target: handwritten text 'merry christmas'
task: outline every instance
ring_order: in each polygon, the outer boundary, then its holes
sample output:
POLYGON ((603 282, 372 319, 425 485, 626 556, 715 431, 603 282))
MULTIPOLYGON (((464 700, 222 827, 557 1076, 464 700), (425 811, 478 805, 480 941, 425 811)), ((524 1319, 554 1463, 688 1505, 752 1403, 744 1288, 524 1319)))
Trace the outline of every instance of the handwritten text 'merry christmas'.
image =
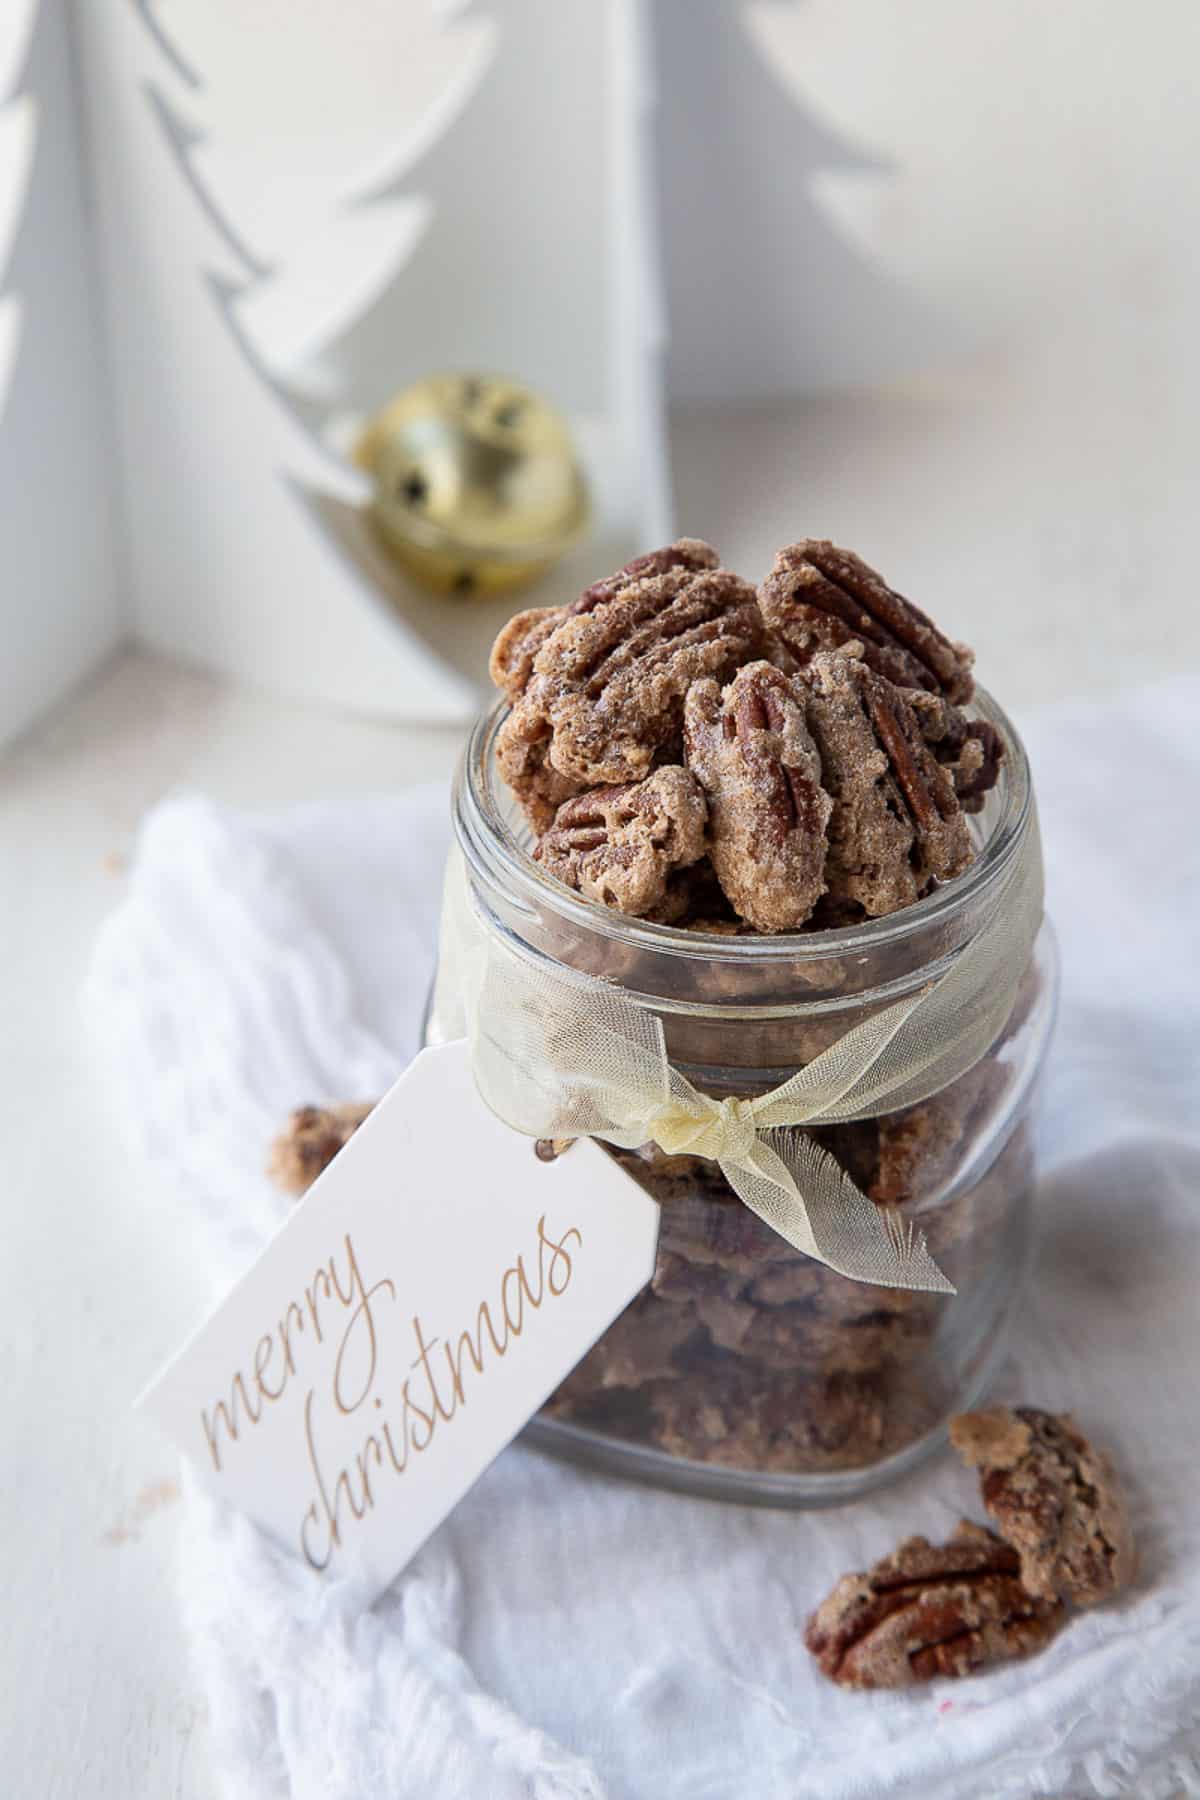
POLYGON ((222 1474, 241 1439, 287 1391, 294 1378, 306 1382, 302 1425, 312 1488, 299 1515, 298 1546, 312 1568, 325 1570, 346 1531, 373 1509, 379 1484, 404 1476, 412 1458, 426 1454, 469 1401, 473 1389, 501 1361, 545 1302, 563 1296, 573 1276, 572 1252, 582 1244, 582 1233, 573 1226, 552 1235, 544 1214, 538 1219, 535 1246, 503 1270, 493 1294, 478 1301, 472 1324, 445 1340, 429 1332, 416 1312, 402 1335, 404 1354, 393 1354, 395 1310, 402 1303, 396 1282, 388 1273, 370 1279, 361 1267, 351 1233, 257 1343, 248 1374, 239 1368, 231 1376, 228 1396, 201 1410, 201 1424, 212 1469, 222 1474), (335 1414, 345 1418, 363 1413, 361 1444, 351 1461, 328 1467, 322 1453, 322 1421, 335 1414), (389 1341, 387 1368, 381 1365, 381 1340, 389 1341))

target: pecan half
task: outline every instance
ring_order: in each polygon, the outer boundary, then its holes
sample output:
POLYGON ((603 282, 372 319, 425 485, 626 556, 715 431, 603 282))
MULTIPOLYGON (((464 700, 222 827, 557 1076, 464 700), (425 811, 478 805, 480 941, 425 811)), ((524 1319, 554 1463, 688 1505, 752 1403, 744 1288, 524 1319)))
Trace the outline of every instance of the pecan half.
POLYGON ((525 690, 532 672, 533 660, 538 650, 566 615, 568 608, 560 606, 528 609, 513 616, 500 631, 493 645, 489 662, 489 674, 494 685, 504 691, 510 702, 515 703, 525 690))
POLYGON ((699 784, 685 768, 672 765, 661 768, 640 782, 593 789, 565 802, 556 813, 553 825, 540 839, 533 854, 547 872, 579 892, 628 914, 640 916, 663 904, 673 872, 698 861, 705 851, 706 802, 699 784))
POLYGON ((607 577, 587 588, 569 610, 583 612, 612 597, 632 582, 663 574, 672 569, 689 569, 696 572, 719 567, 720 559, 715 549, 703 540, 686 537, 675 540, 672 544, 636 557, 611 576, 607 577))
POLYGON ((854 553, 836 547, 827 540, 806 539, 780 550, 758 596, 763 616, 803 664, 819 651, 835 649, 859 639, 867 665, 902 688, 917 688, 944 694, 951 702, 962 703, 971 698, 973 651, 950 641, 922 610, 899 594, 854 553))
POLYGON ((711 861, 724 892, 739 916, 762 932, 794 930, 807 920, 825 886, 826 830, 832 804, 821 785, 821 762, 806 723, 807 688, 769 663, 760 660, 743 667, 723 693, 714 679, 695 682, 686 698, 684 730, 686 760, 709 796, 711 861))
POLYGON ((980 1469, 984 1504, 1001 1534, 1020 1556, 1022 1582, 1031 1593, 1046 1598, 1064 1596, 1083 1608, 1104 1601, 1131 1578, 1136 1562, 1132 1533, 1125 1505, 1107 1459, 1090 1445, 1069 1415, 1055 1415, 1035 1408, 995 1409, 960 1415, 950 1422, 950 1440, 968 1466, 980 1469))
MULTIPOLYGON (((497 766, 537 832, 547 830, 559 805, 593 782, 622 779, 625 772, 579 779, 560 770, 549 757, 554 727, 542 698, 526 700, 538 654, 567 620, 586 616, 631 585, 669 571, 694 572, 715 569, 719 562, 715 549, 699 540, 687 538, 633 560, 618 572, 584 591, 574 602, 558 607, 529 609, 514 616, 500 631, 492 650, 489 667, 493 683, 504 691, 513 709, 498 734, 496 744, 497 766)), ((652 763, 648 756, 641 774, 652 763)))
POLYGON ((923 738, 938 762, 946 768, 952 780, 956 794, 964 811, 977 812, 998 779, 1005 752, 1003 741, 995 728, 987 721, 970 719, 957 707, 941 696, 918 690, 905 690, 905 697, 914 712, 923 738))
MULTIPOLYGON (((709 558, 716 554, 685 539, 681 559, 660 570, 598 583, 575 603, 537 649, 526 688, 498 736, 497 752, 503 774, 512 782, 511 762, 520 764, 530 743, 541 745, 544 765, 577 787, 639 779, 660 761, 677 760, 685 694, 692 681, 705 675, 725 679, 759 649, 763 632, 753 589, 726 569, 694 566, 702 550, 709 558)), ((519 780, 528 787, 523 765, 516 769, 519 780)))
POLYGON ((615 574, 587 588, 574 602, 559 606, 528 609, 513 616, 500 631, 491 650, 489 673, 493 684, 504 691, 510 702, 516 703, 527 687, 537 652, 563 620, 589 611, 631 582, 677 567, 698 570, 718 567, 719 558, 715 550, 701 540, 685 538, 634 559, 615 574))
POLYGON ((360 1103, 342 1102, 327 1107, 303 1106, 292 1113, 284 1130, 272 1143, 267 1172, 272 1181, 285 1192, 299 1197, 325 1169, 372 1109, 374 1102, 360 1103))
POLYGON ((540 710, 519 700, 496 736, 496 763, 505 781, 520 803, 534 830, 542 833, 552 825, 558 806, 578 793, 582 784, 559 773, 548 761, 551 738, 549 725, 540 710))
POLYGON ((820 756, 824 785, 833 800, 825 881, 831 903, 859 904, 868 916, 880 916, 912 903, 934 882, 960 875, 973 858, 972 843, 952 782, 924 742, 915 715, 901 692, 854 655, 820 652, 804 671, 810 692, 807 719, 820 756))
POLYGON ((1056 1602, 1036 1597, 1022 1588, 1017 1553, 991 1532, 963 1520, 953 1538, 937 1547, 921 1537, 910 1538, 865 1573, 844 1576, 808 1621, 804 1642, 825 1675, 841 1686, 858 1689, 901 1688, 938 1676, 963 1676, 992 1665, 1029 1654, 1047 1644, 1061 1624, 1062 1609, 1056 1602))

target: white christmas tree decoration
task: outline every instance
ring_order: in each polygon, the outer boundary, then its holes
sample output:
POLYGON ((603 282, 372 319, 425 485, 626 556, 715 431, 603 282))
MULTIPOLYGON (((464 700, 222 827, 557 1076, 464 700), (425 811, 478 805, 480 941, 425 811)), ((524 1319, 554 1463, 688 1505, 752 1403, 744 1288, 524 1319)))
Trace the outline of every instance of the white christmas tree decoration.
MULTIPOLYGON (((815 184, 825 170, 849 171, 858 182, 885 185, 888 165, 837 137, 800 105, 767 55, 742 0, 656 0, 652 7, 659 86, 658 172, 670 338, 668 377, 672 400, 721 402, 770 398, 875 379, 913 365, 941 339, 942 327, 887 272, 859 252, 819 201, 815 184)), ((783 11, 795 0, 777 0, 783 11)))
POLYGON ((102 362, 88 252, 66 0, 5 0, 0 9, 0 417, 0 540, 5 561, 0 603, 0 740, 20 730, 71 688, 116 642, 122 629, 112 515, 111 457, 107 452, 99 372, 102 362))
MULTIPOLYGON (((302 214, 274 128, 245 133, 237 180, 233 149, 214 155, 209 112, 237 111, 241 66, 253 66, 268 91, 259 104, 300 135, 337 137, 331 105, 311 105, 312 69, 326 68, 333 93, 356 93, 361 64, 345 73, 336 48, 355 23, 334 5, 238 10, 114 2, 83 21, 104 150, 98 161, 112 346, 138 629, 147 640, 289 691, 384 713, 439 719, 466 719, 476 708, 478 688, 428 645, 454 628, 420 597, 386 584, 324 529, 315 502, 357 510, 363 480, 313 434, 276 384, 274 369, 296 353, 318 350, 347 323, 342 309, 380 279, 381 244, 389 236, 404 252, 421 221, 417 202, 364 208, 366 227, 335 199, 390 163, 390 148, 352 131, 354 158, 321 170, 302 242, 288 235, 302 214), (172 29, 222 13, 224 54, 209 77, 195 45, 172 29), (280 34, 276 43, 251 43, 247 35, 273 15, 280 34), (334 300, 331 280, 340 268, 346 290, 334 300), (298 105, 290 87, 294 69, 305 102, 298 105), (265 160, 256 168, 248 151, 255 140, 265 160), (208 186, 213 169, 228 185, 208 186), (250 235, 271 219, 261 242, 250 235)), ((403 55, 406 25, 393 23, 391 55, 403 55)), ((444 12, 434 25, 452 35, 464 27, 444 12)), ((197 41, 205 56, 215 47, 211 27, 197 41)))
POLYGON ((569 414, 599 416, 608 407, 613 349, 608 312, 611 256, 619 253, 608 203, 613 124, 610 77, 613 40, 612 5, 547 5, 545 0, 486 0, 496 39, 484 75, 452 127, 440 134, 385 192, 417 192, 432 205, 432 219, 394 287, 384 293, 338 347, 337 361, 351 406, 368 407, 377 401, 377 370, 394 367, 397 387, 441 367, 473 365, 529 380, 569 414))
POLYGON ((667 325, 661 279, 661 234, 653 156, 656 92, 652 38, 647 8, 654 0, 612 0, 611 113, 610 234, 621 253, 610 256, 612 336, 615 348, 612 376, 615 439, 625 452, 614 458, 613 481, 625 485, 614 497, 615 509, 636 523, 639 546, 666 542, 674 536, 674 498, 670 474, 664 377, 667 325))
POLYGON ((489 19, 458 19, 444 6, 363 0, 349 11, 260 0, 251 11, 235 11, 194 0, 163 0, 153 19, 176 53, 186 45, 186 66, 193 75, 187 118, 193 133, 186 158, 196 189, 254 269, 255 281, 234 303, 240 326, 261 364, 286 377, 319 357, 395 280, 431 219, 431 203, 421 194, 378 197, 456 117, 483 78, 495 34, 489 19), (261 72, 287 47, 270 100, 270 129, 265 129, 261 72))
POLYGON ((35 148, 36 106, 32 96, 17 92, 28 49, 37 0, 10 0, 0 16, 0 417, 16 362, 21 330, 21 296, 1 289, 25 206, 35 148))

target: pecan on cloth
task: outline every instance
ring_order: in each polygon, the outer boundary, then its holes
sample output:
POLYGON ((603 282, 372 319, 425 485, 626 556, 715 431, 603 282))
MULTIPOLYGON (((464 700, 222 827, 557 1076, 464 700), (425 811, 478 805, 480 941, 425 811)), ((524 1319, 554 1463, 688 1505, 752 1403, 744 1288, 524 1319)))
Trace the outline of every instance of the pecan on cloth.
POLYGON ((687 695, 684 728, 686 762, 708 793, 710 822, 710 858, 722 888, 740 918, 764 933, 794 930, 807 920, 825 887, 826 828, 833 805, 821 785, 821 761, 806 722, 807 691, 803 683, 762 660, 743 667, 723 693, 715 680, 696 681, 687 695))
POLYGON ((1063 1618, 1059 1603, 1033 1595, 1021 1585, 1018 1553, 988 1530, 964 1520, 948 1543, 933 1546, 923 1537, 910 1538, 864 1573, 845 1575, 809 1619, 804 1640, 825 1676, 842 1686, 855 1689, 903 1688, 939 1676, 961 1676, 1038 1651, 1053 1637, 1063 1618))
POLYGON ((272 1143, 267 1172, 273 1183, 285 1192, 298 1196, 302 1195, 354 1133, 372 1109, 374 1102, 341 1102, 325 1107, 305 1105, 292 1112, 285 1128, 272 1143))
POLYGON ((950 1424, 951 1442, 966 1463, 980 1471, 983 1501, 998 1530, 1020 1556, 1022 1582, 1032 1594, 1049 1599, 1060 1595, 1082 1608, 1100 1603, 1127 1583, 1135 1567, 1135 1550, 1127 1511, 1108 1460, 1085 1439, 1069 1415, 1056 1415, 1032 1407, 990 1409, 959 1415, 950 1424))
POLYGON ((661 915, 675 872, 696 863, 704 854, 707 808, 702 788, 685 768, 669 764, 639 782, 595 788, 572 798, 558 808, 551 828, 542 835, 533 854, 547 872, 588 898, 601 901, 626 914, 644 916, 656 909, 661 915))
POLYGON ((511 694, 521 688, 497 739, 497 760, 502 774, 541 829, 548 823, 550 808, 580 788, 640 779, 659 762, 677 761, 685 694, 692 681, 709 675, 725 680, 762 647, 763 631, 753 587, 717 564, 716 552, 697 540, 683 539, 589 589, 554 622, 526 614, 493 658, 493 671, 511 694))

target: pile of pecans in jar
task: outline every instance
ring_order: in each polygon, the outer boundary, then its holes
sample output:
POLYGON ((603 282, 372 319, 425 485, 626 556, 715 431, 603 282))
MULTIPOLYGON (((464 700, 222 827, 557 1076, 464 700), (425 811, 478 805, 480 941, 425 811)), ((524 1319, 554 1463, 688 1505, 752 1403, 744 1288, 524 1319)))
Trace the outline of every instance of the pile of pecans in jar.
MULTIPOLYGON (((496 764, 531 822, 537 863, 569 888, 625 914, 695 932, 742 937, 841 928, 895 913, 964 871, 975 854, 967 819, 999 779, 1004 744, 990 723, 969 717, 973 656, 853 554, 817 539, 784 548, 758 591, 723 567, 709 544, 685 538, 635 561, 564 606, 522 612, 504 628, 493 650, 491 673, 511 704, 496 741, 496 764)), ((654 1279, 547 1403, 550 1416, 684 1459, 755 1471, 824 1473, 876 1464, 936 1424, 947 1399, 936 1339, 945 1312, 937 1297, 852 1282, 796 1251, 739 1203, 715 1164, 646 1148, 614 1153, 663 1206, 654 1279)), ((1008 1073, 995 1052, 938 1096, 905 1110, 813 1132, 876 1204, 900 1207, 933 1193, 993 1112, 1008 1073)), ((952 1279, 969 1289, 981 1276, 1028 1181, 1029 1143, 1018 1129, 986 1177, 961 1199, 922 1216, 931 1249, 952 1279)), ((799 1048, 820 1026, 792 1034, 801 1061, 817 1052, 799 1048)))
POLYGON ((1002 747, 994 728, 961 710, 973 693, 972 651, 952 641, 856 556, 822 540, 805 540, 781 550, 757 593, 700 540, 684 539, 631 563, 566 606, 523 611, 503 629, 492 652, 491 673, 513 708, 497 739, 497 765, 538 833, 534 855, 548 873, 584 895, 627 914, 700 931, 776 933, 841 926, 895 912, 966 869, 974 852, 965 819, 997 779, 1002 747))

